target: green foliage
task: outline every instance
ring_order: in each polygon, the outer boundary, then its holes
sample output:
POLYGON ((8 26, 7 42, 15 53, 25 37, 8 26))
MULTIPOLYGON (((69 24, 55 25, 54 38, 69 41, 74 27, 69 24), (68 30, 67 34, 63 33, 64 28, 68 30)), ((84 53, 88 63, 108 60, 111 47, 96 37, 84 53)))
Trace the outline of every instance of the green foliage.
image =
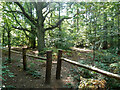
POLYGON ((30 67, 35 67, 35 64, 34 63, 30 63, 30 67))
MULTIPOLYGON (((9 58, 5 58, 5 63, 4 64, 6 63, 7 64, 10 60, 9 58)), ((12 59, 11 59, 12 60, 12 59)))
MULTIPOLYGON (((39 18, 37 15, 37 10, 34 4, 29 2, 21 2, 19 3, 23 6, 24 10, 28 15, 32 17, 31 19, 37 23, 37 25, 35 25, 21 13, 10 13, 11 10, 16 11, 16 10, 21 11, 21 10, 17 4, 10 2, 1 2, 0 4, 2 7, 1 9, 0 7, 0 11, 2 11, 2 19, 0 23, 2 26, 0 27, 1 31, 0 36, 2 36, 2 45, 8 46, 8 32, 10 31, 11 38, 10 38, 12 47, 13 46, 21 46, 25 45, 30 46, 31 42, 31 39, 38 40, 39 34, 37 38, 36 37, 39 32, 37 32, 37 28, 43 26, 43 31, 46 28, 54 26, 58 20, 63 18, 64 17, 71 17, 71 19, 65 20, 59 25, 56 27, 60 27, 60 29, 56 28, 54 28, 45 32, 45 44, 46 48, 42 48, 44 49, 39 52, 39 55, 45 55, 47 49, 48 50, 53 50, 54 56, 57 52, 57 49, 60 49, 69 50, 69 48, 75 46, 83 48, 85 47, 96 50, 95 55, 95 60, 92 62, 89 61, 93 58, 93 53, 90 53, 86 55, 88 57, 87 60, 81 60, 78 62, 85 64, 92 65, 90 64, 94 63, 95 67, 108 71, 112 71, 119 74, 120 73, 119 69, 120 56, 118 56, 120 49, 120 41, 119 32, 120 34, 119 25, 119 20, 120 22, 119 13, 119 2, 82 2, 76 3, 72 2, 64 3, 60 3, 60 5, 57 3, 49 3, 49 7, 45 7, 42 11, 42 15, 39 16, 43 16, 45 20, 42 25, 38 25, 40 24, 42 19, 38 20, 35 19, 39 18), (18 27, 25 28, 22 30, 15 29, 11 26, 13 26, 18 27), (45 14, 51 10, 53 9, 53 11, 47 14, 45 14), (59 10, 61 14, 60 15, 59 17, 59 10), (107 49, 105 50, 100 50, 102 49, 107 49), (116 71, 112 70, 115 69, 116 71)), ((79 68, 79 72, 83 73, 84 76, 88 78, 92 78, 92 77, 96 78, 101 75, 98 75, 97 73, 89 71, 85 69, 81 68, 79 68)), ((3 75, 9 75, 9 77, 14 77, 13 73, 12 73, 3 66, 5 70, 4 72, 3 70, 3 75)), ((38 73, 31 71, 27 71, 30 73, 34 76, 38 75, 36 74, 38 73)), ((66 52, 67 56, 72 56, 71 52, 66 52)), ((35 67, 35 65, 32 61, 30 64, 31 67, 35 67)), ((117 82, 111 79, 110 83, 111 82, 115 82, 113 83, 117 82)), ((81 53, 78 55, 83 56, 81 53)), ((43 4, 46 4, 46 2, 43 2, 43 4)), ((78 79, 78 76, 74 77, 78 79)), ((39 60, 38 60, 36 61, 43 62, 39 60)), ((115 83, 114 86, 116 85, 115 83)))
POLYGON ((119 57, 118 58, 117 54, 113 53, 115 54, 108 52, 110 51, 105 50, 101 50, 101 51, 96 52, 96 59, 97 59, 105 63, 113 63, 117 61, 119 57))
POLYGON ((70 47, 74 46, 73 39, 74 38, 70 35, 68 35, 70 34, 66 32, 68 31, 64 31, 58 32, 58 30, 57 28, 54 32, 50 33, 52 37, 49 37, 48 35, 46 42, 47 42, 46 45, 49 46, 53 46, 57 48, 66 50, 70 48, 68 47, 70 47))
POLYGON ((37 54, 42 56, 47 53, 45 52, 50 49, 48 48, 44 48, 43 51, 41 51, 37 54))
POLYGON ((2 76, 3 76, 2 78, 1 76, 2 80, 6 81, 7 80, 3 78, 5 76, 12 77, 10 78, 15 77, 14 74, 15 73, 10 72, 10 70, 8 68, 8 66, 4 65, 5 63, 2 65, 2 76))
MULTIPOLYGON (((119 60, 120 60, 118 55, 115 53, 114 54, 111 52, 108 51, 110 50, 97 50, 96 52, 96 56, 94 57, 96 57, 94 62, 94 66, 100 69, 114 73, 120 74, 120 73, 119 69, 120 70, 119 66, 120 68, 119 64, 119 60)), ((80 75, 83 75, 83 77, 88 78, 98 78, 96 79, 100 78, 105 79, 107 82, 107 88, 111 88, 112 90, 112 88, 116 88, 120 87, 120 85, 119 87, 120 83, 119 81, 108 77, 102 76, 100 74, 93 72, 90 71, 83 68, 79 68, 80 75)), ((85 64, 86 64, 90 65, 92 61, 90 63, 90 61, 93 57, 92 58, 92 54, 87 54, 87 57, 91 57, 89 59, 85 60, 79 60, 80 63, 85 64)))
POLYGON ((118 63, 111 63, 110 66, 111 70, 113 73, 117 73, 120 74, 120 62, 116 62, 118 63))
POLYGON ((35 60, 42 63, 47 62, 44 60, 39 59, 35 60))
POLYGON ((35 79, 39 79, 41 76, 40 72, 36 71, 32 69, 28 69, 27 71, 27 75, 32 75, 35 79))
POLYGON ((112 89, 116 89, 120 88, 120 81, 116 80, 112 78, 106 77, 106 81, 108 82, 107 85, 108 88, 112 89))
POLYGON ((11 85, 6 85, 8 86, 4 86, 3 85, 2 90, 6 89, 10 90, 8 89, 16 89, 16 87, 11 85))
MULTIPOLYGON (((115 48, 120 46, 120 45, 114 44, 119 42, 118 37, 119 37, 118 32, 119 34, 119 19, 118 6, 119 2, 107 2, 109 3, 103 2, 82 2, 78 3, 60 3, 60 14, 61 12, 60 18, 74 16, 70 19, 66 20, 57 27, 61 26, 61 31, 57 28, 56 28, 52 30, 48 30, 45 34, 45 46, 48 47, 55 47, 63 49, 70 49, 68 48, 73 46, 84 47, 90 47, 92 50, 95 42, 96 47, 94 48, 97 49, 103 48, 105 40, 109 44, 106 46, 110 46, 112 48, 116 47, 115 48), (67 10, 66 11, 66 12, 63 11, 67 10)), ((19 9, 19 8, 16 4, 12 3, 3 2, 1 5, 3 6, 1 10, 3 10, 3 13, 2 13, 4 17, 2 17, 3 21, 1 22, 3 26, 2 29, 2 34, 5 33, 2 36, 2 42, 4 38, 4 45, 7 45, 7 33, 10 28, 11 32, 11 45, 15 46, 20 45, 30 45, 30 38, 35 37, 35 40, 37 40, 36 37, 38 35, 34 34, 37 32, 36 29, 35 25, 33 25, 31 21, 26 18, 23 15, 15 13, 7 13, 6 10, 11 10, 15 11, 17 7, 18 11, 19 9), (13 30, 12 25, 28 29, 29 30, 22 30, 14 29, 13 30), (31 28, 35 29, 35 30, 31 30, 31 28)), ((59 4, 57 3, 50 3, 50 9, 56 8, 51 12, 49 13, 45 20, 44 24, 45 28, 50 27, 55 24, 57 20, 58 21, 59 16, 58 11, 59 13, 59 4)), ((26 12, 31 16, 31 14, 35 18, 37 18, 36 14, 32 12, 36 9, 32 3, 23 3, 19 3, 24 7, 26 12), (31 9, 33 11, 30 11, 30 7, 31 9)), ((44 50, 43 52, 40 52, 40 54, 44 54, 44 50)), ((118 52, 119 48, 115 51, 118 52)), ((45 9, 47 9, 48 10, 49 9, 45 7, 45 9)), ((44 16, 45 12, 43 15, 44 16)))

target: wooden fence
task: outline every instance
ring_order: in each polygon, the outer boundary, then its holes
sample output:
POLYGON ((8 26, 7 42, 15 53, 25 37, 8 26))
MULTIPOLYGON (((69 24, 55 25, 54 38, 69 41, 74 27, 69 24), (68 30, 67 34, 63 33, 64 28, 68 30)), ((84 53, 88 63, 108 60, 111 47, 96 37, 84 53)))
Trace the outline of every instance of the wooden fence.
POLYGON ((65 58, 62 57, 62 50, 59 50, 58 53, 57 68, 56 73, 56 79, 60 79, 61 68, 62 62, 63 61, 64 61, 77 66, 80 67, 93 71, 97 72, 98 73, 102 74, 109 77, 114 78, 118 80, 120 80, 120 75, 111 73, 107 71, 102 70, 94 67, 82 64, 79 63, 75 61, 65 58))
MULTIPOLYGON (((64 61, 77 66, 80 67, 93 71, 95 71, 96 72, 112 78, 114 78, 118 80, 120 80, 120 75, 111 73, 107 71, 102 70, 91 66, 86 66, 88 65, 81 64, 75 61, 65 58, 62 57, 62 50, 58 50, 58 57, 57 62, 56 75, 56 79, 60 79, 61 69, 62 61, 64 61)), ((50 51, 46 51, 46 55, 48 56, 44 57, 40 57, 28 54, 26 54, 26 48, 24 48, 23 47, 22 52, 20 52, 12 50, 8 49, 9 50, 11 50, 8 52, 10 53, 10 51, 15 53, 20 54, 22 54, 23 58, 23 70, 27 70, 27 61, 26 56, 27 56, 39 59, 47 61, 46 62, 46 69, 45 82, 46 84, 50 84, 51 79, 51 75, 52 61, 52 51, 48 50, 50 51)), ((9 54, 8 55, 9 58, 9 54)))
MULTIPOLYGON (((52 51, 50 50, 46 51, 46 57, 41 57, 28 54, 26 54, 27 49, 26 48, 22 48, 22 52, 18 52, 18 51, 11 50, 11 48, 10 48, 6 51, 8 51, 8 58, 9 62, 11 62, 11 58, 10 55, 11 57, 11 52, 19 54, 22 54, 23 62, 23 70, 25 70, 26 72, 27 68, 27 60, 26 56, 35 58, 43 60, 47 61, 46 62, 46 71, 45 80, 45 84, 50 84, 51 80, 51 75, 52 61, 52 51)), ((5 50, 7 49, 2 49, 5 50)))

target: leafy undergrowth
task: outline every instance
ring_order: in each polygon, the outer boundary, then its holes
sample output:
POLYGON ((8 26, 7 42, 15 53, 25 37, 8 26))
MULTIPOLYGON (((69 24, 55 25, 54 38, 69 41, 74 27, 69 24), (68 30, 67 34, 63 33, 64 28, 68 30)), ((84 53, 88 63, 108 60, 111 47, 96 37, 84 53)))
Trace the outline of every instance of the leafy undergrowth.
MULTIPOLYGON (((2 64, 2 78, 1 76, 2 80, 2 81, 6 81, 8 79, 6 78, 4 77, 10 77, 11 78, 15 77, 14 73, 12 73, 9 69, 7 65, 8 63, 7 64, 8 59, 5 60, 7 61, 2 64)), ((11 85, 7 85, 7 86, 3 84, 1 88, 3 89, 6 88, 12 89, 17 87, 11 85)))
POLYGON ((28 69, 27 72, 26 76, 27 75, 32 75, 34 77, 32 78, 39 79, 40 79, 41 75, 42 74, 38 71, 36 71, 32 69, 28 69))
MULTIPOLYGON (((96 53, 95 59, 93 62, 93 53, 85 53, 77 52, 76 56, 77 55, 81 57, 76 61, 79 62, 86 65, 90 65, 100 69, 114 73, 120 75, 120 56, 118 54, 110 52, 109 50, 98 50, 94 53, 96 53)), ((81 76, 87 80, 91 80, 91 78, 94 82, 94 80, 98 80, 98 81, 102 80, 106 82, 105 87, 107 89, 116 89, 120 88, 120 81, 116 80, 117 79, 107 77, 93 71, 90 71, 86 69, 79 67, 74 68, 70 69, 72 77, 73 77, 74 81, 78 82, 75 87, 84 86, 89 83, 86 81, 87 82, 82 82, 80 79, 81 76)), ((69 51, 66 55, 70 57, 74 56, 72 55, 74 54, 70 52, 69 51)), ((69 81, 68 85, 69 87, 73 87, 73 86, 69 81)))
MULTIPOLYGON (((72 60, 74 60, 81 63, 86 65, 90 65, 98 68, 103 70, 118 74, 120 75, 120 56, 115 53, 113 53, 108 50, 97 50, 95 55, 95 59, 93 62, 93 53, 91 52, 81 52, 80 50, 80 52, 69 50, 67 50, 63 52, 63 56, 72 60)), ((73 68, 66 68, 70 70, 70 73, 67 78, 65 87, 70 88, 78 88, 80 85, 83 86, 91 84, 93 85, 95 83, 99 82, 99 84, 101 80, 106 81, 105 88, 110 89, 115 89, 120 88, 120 82, 112 78, 107 77, 97 73, 93 71, 90 71, 86 69, 72 65, 73 68), (83 79, 84 77, 86 82, 82 82, 82 80, 80 78, 82 75, 83 79), (92 82, 92 80, 95 81, 97 81, 97 82, 92 82)), ((45 67, 45 65, 46 65, 44 61, 38 59, 36 60, 31 60, 33 59, 29 60, 28 65, 30 69, 27 71, 27 75, 29 75, 35 78, 35 79, 39 79, 41 76, 41 75, 40 71, 39 71, 35 69, 40 67, 39 66, 37 67, 38 62, 42 63, 39 65, 45 67)), ((57 58, 57 51, 59 51, 55 48, 51 48, 51 49, 53 52, 53 59, 56 60, 57 58)), ((8 73, 6 74, 10 76, 8 77, 14 77, 14 75, 13 74, 9 72, 10 71, 6 69, 4 73, 8 73)), ((29 50, 28 53, 32 51, 30 50, 29 50)), ((103 85, 102 83, 101 85, 103 85)))

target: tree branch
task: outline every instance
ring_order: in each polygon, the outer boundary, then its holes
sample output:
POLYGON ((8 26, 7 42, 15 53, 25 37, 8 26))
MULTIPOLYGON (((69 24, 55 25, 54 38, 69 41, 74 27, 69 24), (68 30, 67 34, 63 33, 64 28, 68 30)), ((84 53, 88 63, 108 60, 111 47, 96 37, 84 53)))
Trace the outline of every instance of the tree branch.
POLYGON ((24 14, 20 11, 13 11, 3 10, 9 13, 15 13, 24 14))
POLYGON ((16 26, 12 25, 13 28, 21 30, 27 31, 31 33, 31 31, 26 28, 18 27, 14 27, 16 26))
POLYGON ((12 27, 19 30, 23 30, 27 38, 28 36, 30 39, 29 35, 27 35, 26 31, 30 32, 30 33, 32 32, 27 29, 21 28, 23 27, 19 28, 21 27, 16 27, 12 25, 12 27))
POLYGON ((36 26, 37 26, 37 23, 36 23, 34 18, 29 16, 25 11, 25 10, 19 2, 15 2, 20 8, 22 10, 22 14, 28 19, 36 26))
POLYGON ((14 17, 16 22, 22 27, 21 25, 18 21, 15 15, 13 14, 15 13, 12 13, 14 17))
MULTIPOLYGON (((12 11, 12 9, 13 8, 9 7, 15 20, 16 22, 17 23, 22 27, 20 23, 18 21, 15 15, 14 16, 14 12, 21 13, 23 12, 17 11, 12 11)), ((5 11, 10 12, 10 11, 5 10, 5 11)))
POLYGON ((43 21, 44 21, 49 13, 55 10, 55 8, 53 9, 48 11, 45 15, 43 21))
POLYGON ((44 3, 46 4, 42 7, 44 8, 48 6, 49 5, 49 1, 48 3, 44 3))
POLYGON ((65 17, 63 18, 56 23, 56 25, 51 25, 51 27, 46 28, 45 31, 54 29, 55 28, 59 26, 64 19, 71 19, 71 17, 65 17))
MULTIPOLYGON (((33 34, 35 34, 31 32, 33 31, 31 31, 26 28, 18 27, 14 27, 16 26, 12 25, 13 28, 20 30, 27 31, 33 34)), ((36 35, 36 32, 35 33, 36 35)))
POLYGON ((29 34, 28 36, 27 34, 25 30, 24 32, 27 38, 28 37, 30 38, 29 34))

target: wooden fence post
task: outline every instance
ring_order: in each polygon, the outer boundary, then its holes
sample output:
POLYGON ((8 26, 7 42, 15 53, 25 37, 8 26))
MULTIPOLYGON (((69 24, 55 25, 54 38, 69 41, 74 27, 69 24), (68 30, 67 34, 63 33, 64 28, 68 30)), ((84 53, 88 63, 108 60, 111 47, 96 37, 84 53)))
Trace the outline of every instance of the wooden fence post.
POLYGON ((60 79, 61 67, 61 63, 62 59, 61 61, 62 54, 62 50, 58 50, 58 55, 57 64, 56 75, 56 79, 60 79))
POLYGON ((22 52, 23 56, 23 70, 26 70, 27 69, 27 65, 26 56, 26 48, 23 48, 22 52))
POLYGON ((51 80, 51 74, 52 62, 52 51, 47 51, 47 55, 46 68, 46 73, 45 82, 46 84, 50 84, 51 80))

